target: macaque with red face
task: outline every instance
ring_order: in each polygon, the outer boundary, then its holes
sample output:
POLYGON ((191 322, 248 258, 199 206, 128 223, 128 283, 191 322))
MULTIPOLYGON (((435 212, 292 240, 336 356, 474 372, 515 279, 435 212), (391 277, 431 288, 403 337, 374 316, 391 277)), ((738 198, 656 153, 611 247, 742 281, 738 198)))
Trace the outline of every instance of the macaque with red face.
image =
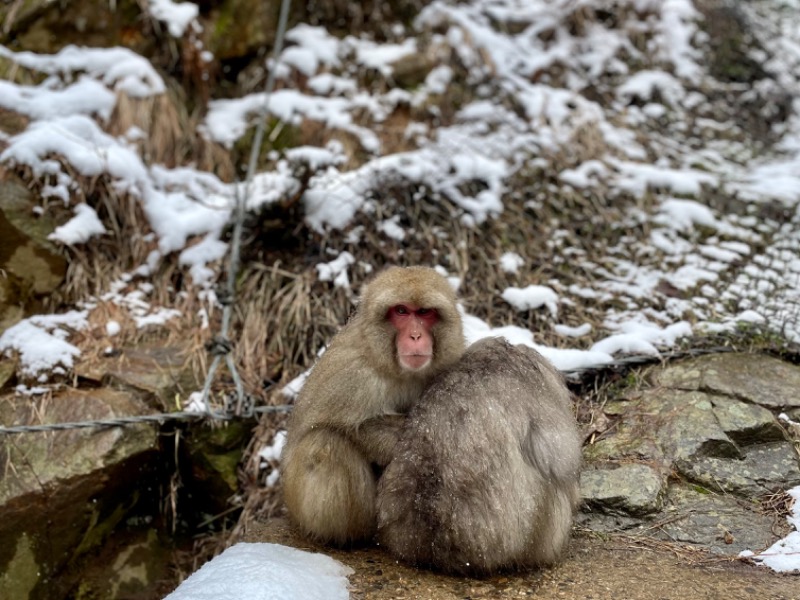
POLYGON ((407 413, 436 375, 456 363, 464 352, 465 343, 454 291, 445 278, 432 269, 420 267, 401 268, 393 267, 379 274, 366 286, 354 317, 334 338, 329 347, 312 370, 297 400, 288 426, 287 441, 282 458, 284 497, 290 518, 303 534, 320 542, 341 545, 367 540, 374 535, 376 528, 376 485, 379 474, 390 461, 407 413))

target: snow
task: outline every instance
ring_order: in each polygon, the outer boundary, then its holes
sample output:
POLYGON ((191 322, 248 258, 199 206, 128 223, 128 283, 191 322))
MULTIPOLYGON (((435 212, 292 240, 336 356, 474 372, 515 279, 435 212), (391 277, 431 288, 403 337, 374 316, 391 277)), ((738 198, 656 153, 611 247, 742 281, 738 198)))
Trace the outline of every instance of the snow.
POLYGON ((502 292, 502 298, 520 312, 531 310, 544 306, 550 311, 551 315, 555 318, 558 312, 558 295, 551 287, 536 285, 530 285, 523 289, 514 287, 510 287, 502 292))
POLYGON ((677 78, 663 71, 643 70, 628 78, 626 82, 619 86, 617 90, 617 97, 626 103, 630 103, 633 99, 646 100, 654 100, 657 95, 668 105, 675 105, 679 103, 685 94, 683 87, 677 78))
POLYGON ((259 453, 259 456, 266 461, 278 461, 286 441, 286 431, 280 431, 275 434, 272 444, 263 448, 259 453))
POLYGON ((221 554, 205 564, 177 587, 165 600, 293 600, 301 597, 305 600, 345 600, 349 598, 347 576, 353 573, 352 569, 327 556, 269 543, 238 543, 228 548, 221 554))
POLYGON ((745 551, 740 554, 741 557, 751 558, 759 564, 781 573, 800 572, 800 534, 800 485, 787 491, 794 501, 791 514, 787 516, 787 522, 796 529, 762 552, 755 554, 751 551, 745 551))
POLYGON ((345 40, 346 44, 354 48, 356 53, 356 60, 366 67, 381 71, 385 75, 391 75, 392 69, 392 64, 416 51, 416 40, 412 38, 406 40, 400 44, 377 44, 369 40, 360 40, 354 37, 350 37, 345 40))
POLYGON ((552 348, 537 344, 533 340, 533 334, 530 330, 515 326, 492 327, 479 318, 464 312, 463 307, 459 307, 461 312, 464 326, 464 332, 467 343, 471 344, 485 337, 501 337, 513 344, 520 344, 532 347, 552 362, 557 369, 564 371, 578 371, 583 369, 600 367, 613 362, 613 357, 608 353, 602 351, 552 348))
POLYGON ((67 116, 73 114, 97 115, 103 119, 108 119, 116 103, 116 95, 100 82, 84 76, 74 83, 61 88, 54 86, 52 79, 36 86, 19 85, 0 80, 0 107, 17 111, 33 119, 44 119, 55 116, 67 116))
POLYGON ((314 69, 307 68, 303 73, 309 76, 314 74, 319 66, 336 67, 340 65, 339 53, 340 49, 340 43, 338 39, 330 34, 322 27, 316 27, 301 23, 296 26, 286 33, 286 40, 297 45, 284 49, 279 62, 292 63, 291 57, 294 52, 301 50, 306 53, 298 56, 306 56, 300 60, 304 62, 309 61, 313 62, 314 69))
MULTIPOLYGON (((15 53, 4 46, 0 46, 0 56, 27 68, 51 75, 56 75, 68 82, 77 73, 83 73, 117 92, 123 92, 132 97, 146 97, 165 92, 165 84, 149 61, 125 48, 83 48, 68 44, 55 55, 39 55, 26 51, 15 53)), ((53 111, 61 111, 61 107, 53 106, 53 111)))
POLYGON ((58 315, 39 315, 23 320, 7 329, 0 336, 0 353, 8 354, 12 350, 18 352, 23 374, 34 377, 53 370, 59 366, 72 368, 76 357, 80 355, 78 348, 67 341, 68 329, 78 330, 85 329, 88 325, 88 311, 72 311, 58 315))
POLYGON ((57 227, 47 238, 68 245, 72 245, 85 243, 94 236, 106 234, 107 231, 93 208, 86 204, 79 204, 74 207, 75 216, 65 224, 57 227))
POLYGON ((262 448, 258 454, 262 460, 260 466, 261 469, 268 472, 265 479, 265 486, 268 488, 274 487, 280 478, 280 471, 278 467, 282 452, 286 442, 286 431, 282 430, 276 433, 271 444, 262 448))
POLYGON ((171 36, 178 38, 182 37, 188 27, 197 17, 199 13, 199 5, 189 2, 181 2, 177 3, 170 0, 150 0, 148 8, 153 17, 166 23, 171 36))
POLYGON ((120 333, 121 329, 121 325, 116 320, 111 320, 106 323, 105 329, 106 327, 106 333, 110 338, 120 333))
POLYGON ((501 194, 504 188, 503 180, 506 174, 506 166, 502 161, 476 156, 469 152, 455 151, 445 154, 431 150, 421 150, 416 152, 398 153, 378 158, 357 169, 344 172, 332 168, 314 178, 305 196, 307 221, 316 230, 321 233, 329 229, 344 229, 366 202, 366 193, 377 180, 376 173, 382 173, 386 179, 400 178, 410 182, 415 182, 447 197, 464 210, 471 223, 482 223, 492 215, 502 212, 501 194), (472 198, 461 191, 462 185, 476 178, 480 179, 489 186, 472 198))
POLYGON ((316 265, 319 281, 329 281, 333 282, 334 286, 348 289, 350 288, 347 268, 355 263, 355 259, 351 253, 347 252, 343 252, 335 259, 327 263, 321 263, 316 265))
POLYGON ((209 103, 208 112, 202 129, 210 139, 230 146, 245 133, 253 116, 259 114, 266 101, 269 114, 294 125, 298 125, 305 119, 317 121, 329 128, 342 130, 358 137, 362 145, 370 152, 378 152, 380 145, 377 137, 372 131, 354 124, 352 116, 349 112, 353 103, 343 98, 329 98, 307 95, 292 89, 282 89, 272 93, 267 101, 265 94, 259 93, 233 100, 214 100, 209 103))
POLYGON ((516 274, 521 267, 525 264, 525 260, 518 254, 513 252, 507 252, 500 256, 500 267, 502 271, 511 274, 516 274))
POLYGON ((587 323, 576 327, 574 327, 563 325, 555 325, 553 330, 560 335, 566 337, 581 337, 587 335, 591 332, 592 328, 591 324, 587 323))
MULTIPOLYGON (((256 174, 247 198, 251 210, 299 192, 299 184, 292 171, 299 162, 315 172, 303 197, 308 224, 319 233, 347 229, 358 212, 370 209, 370 191, 397 177, 454 203, 465 226, 477 226, 503 212, 508 180, 537 152, 544 167, 547 154, 562 151, 585 129, 594 127, 607 149, 556 173, 560 182, 580 191, 606 185, 613 193, 656 194, 649 248, 637 250, 644 257, 655 248, 664 254, 661 265, 611 255, 602 266, 585 265, 599 276, 593 287, 548 285, 497 291, 520 312, 545 307, 556 320, 560 303, 617 297, 629 308, 608 313, 609 336, 597 336, 594 349, 604 355, 634 352, 653 354, 675 342, 672 332, 728 330, 742 321, 771 324, 799 294, 777 271, 775 253, 797 251, 796 228, 780 231, 774 244, 755 256, 752 249, 767 239, 745 219, 716 213, 702 198, 703 189, 720 188, 755 203, 774 198, 795 210, 800 202, 800 119, 796 103, 777 145, 781 153, 734 164, 718 143, 693 153, 663 139, 659 161, 650 162, 638 129, 650 119, 664 118, 664 102, 679 122, 686 109, 706 101, 693 90, 706 76, 702 53, 697 45, 699 14, 688 0, 630 3, 634 11, 616 29, 590 21, 581 35, 566 26, 575 8, 568 2, 474 0, 456 5, 434 1, 424 8, 411 26, 416 33, 433 29, 433 46, 452 48, 475 81, 495 81, 516 100, 516 112, 486 93, 461 106, 451 125, 434 128, 410 121, 406 132, 421 144, 414 151, 382 156, 376 133, 357 123, 355 115, 364 112, 380 124, 400 102, 423 107, 431 95, 446 94, 456 75, 448 64, 436 64, 413 93, 398 89, 366 93, 342 66, 348 59, 391 79, 393 63, 422 50, 413 36, 381 43, 356 34, 340 38, 321 27, 299 24, 286 33, 288 46, 277 60, 283 71, 293 69, 308 77, 305 89, 281 88, 268 99, 272 116, 296 125, 306 118, 353 135, 368 153, 362 166, 348 169, 342 144, 287 149, 271 170, 256 174), (618 327, 628 321, 641 322, 635 304, 650 297, 664 280, 687 294, 697 288, 711 288, 694 299, 668 299, 665 311, 650 314, 651 327, 632 332, 618 327), (580 92, 588 85, 603 85, 606 74, 613 74, 616 117, 580 92), (739 255, 774 266, 770 269, 748 267, 721 295, 715 288, 739 255), (532 77, 557 65, 567 74, 564 86, 532 77), (646 54, 629 39, 630 31, 652 36, 646 54), (498 22, 529 23, 519 34, 508 34, 498 22), (695 326, 674 318, 688 310, 699 317, 695 326), (722 310, 736 295, 745 297, 734 312, 722 310), (638 70, 619 57, 626 54, 642 63, 638 70), (721 237, 696 243, 711 230, 721 237), (476 192, 464 192, 477 182, 476 192)), ((147 60, 124 48, 82 48, 70 45, 49 56, 0 48, 0 56, 44 76, 35 86, 0 80, 0 106, 26 114, 32 122, 17 135, 5 138, 0 163, 26 166, 46 181, 41 194, 68 203, 79 185, 74 176, 110 176, 115 189, 140 201, 159 246, 133 274, 146 277, 174 252, 196 286, 211 286, 228 246, 220 239, 234 198, 244 190, 189 167, 168 168, 145 163, 134 143, 146 134, 134 128, 118 139, 102 130, 120 92, 139 99, 164 93, 165 83, 147 60)), ((742 9, 766 32, 760 41, 784 61, 764 58, 775 79, 758 82, 761 88, 778 85, 800 92, 795 66, 800 65, 797 29, 756 6, 742 9)), ((211 102, 202 130, 212 139, 231 145, 242 136, 266 100, 262 93, 211 102)), ((51 237, 64 244, 82 244, 106 230, 91 206, 77 202, 74 217, 51 237)), ((198 15, 197 4, 151 0, 147 10, 180 37, 198 15)), ((178 315, 167 308, 151 307, 142 296, 130 295, 114 299, 131 310, 138 326, 161 323, 178 315)), ((317 267, 320 279, 348 289, 352 255, 345 253, 317 267)), ((404 242, 409 236, 399 215, 388 214, 373 225, 388 239, 404 242)), ((508 253, 497 267, 512 276, 524 266, 525 258, 508 253)), ((554 332, 567 339, 593 333, 588 325, 575 329, 554 322, 554 332)), ((730 125, 705 116, 697 122, 717 133, 730 125)), ((797 258, 783 260, 784 269, 800 273, 797 258)), ((786 329, 789 339, 800 339, 800 332, 786 329)), ((631 223, 649 218, 631 215, 631 223)))
POLYGON ((400 218, 399 214, 387 219, 383 220, 376 224, 376 228, 388 237, 401 242, 406 238, 406 231, 399 225, 400 218))

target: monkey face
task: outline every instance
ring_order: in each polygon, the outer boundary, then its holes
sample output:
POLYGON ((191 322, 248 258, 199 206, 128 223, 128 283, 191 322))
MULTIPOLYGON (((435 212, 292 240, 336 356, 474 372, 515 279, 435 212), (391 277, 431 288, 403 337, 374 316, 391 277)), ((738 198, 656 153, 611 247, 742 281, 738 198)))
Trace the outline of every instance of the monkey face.
POLYGON ((429 365, 433 358, 434 338, 431 332, 433 327, 439 320, 438 312, 434 309, 423 307, 410 303, 392 305, 387 314, 387 319, 397 332, 395 337, 398 362, 402 369, 410 371, 420 371, 429 365))

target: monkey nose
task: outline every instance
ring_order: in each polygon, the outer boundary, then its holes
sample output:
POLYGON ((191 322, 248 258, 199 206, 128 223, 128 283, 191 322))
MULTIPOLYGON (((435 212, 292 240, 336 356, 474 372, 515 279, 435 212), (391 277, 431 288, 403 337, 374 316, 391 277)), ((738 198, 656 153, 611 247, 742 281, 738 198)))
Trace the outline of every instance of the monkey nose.
POLYGON ((421 338, 421 333, 417 332, 413 332, 409 334, 412 340, 417 341, 421 338))

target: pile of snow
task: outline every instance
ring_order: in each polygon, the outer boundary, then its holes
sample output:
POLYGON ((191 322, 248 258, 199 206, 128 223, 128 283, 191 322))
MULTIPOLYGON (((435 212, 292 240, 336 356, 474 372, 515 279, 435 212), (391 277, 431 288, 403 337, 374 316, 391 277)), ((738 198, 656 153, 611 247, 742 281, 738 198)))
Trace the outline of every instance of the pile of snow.
POLYGON ((177 587, 165 600, 295 600, 299 598, 306 600, 347 600, 349 596, 347 576, 353 573, 352 569, 325 555, 307 552, 281 545, 265 543, 237 543, 204 565, 177 587))
POLYGON ((789 489, 787 493, 793 498, 794 502, 791 514, 787 516, 787 521, 793 526, 795 530, 762 552, 755 554, 751 551, 743 551, 739 556, 745 558, 751 558, 758 563, 775 571, 785 573, 800 572, 800 486, 789 489))
POLYGON ((0 337, 0 356, 14 351, 18 353, 22 375, 36 378, 41 383, 48 381, 48 374, 62 375, 72 368, 75 360, 80 354, 79 349, 67 341, 71 330, 76 331, 88 328, 88 311, 72 311, 57 315, 38 315, 23 320, 4 331, 0 337))

